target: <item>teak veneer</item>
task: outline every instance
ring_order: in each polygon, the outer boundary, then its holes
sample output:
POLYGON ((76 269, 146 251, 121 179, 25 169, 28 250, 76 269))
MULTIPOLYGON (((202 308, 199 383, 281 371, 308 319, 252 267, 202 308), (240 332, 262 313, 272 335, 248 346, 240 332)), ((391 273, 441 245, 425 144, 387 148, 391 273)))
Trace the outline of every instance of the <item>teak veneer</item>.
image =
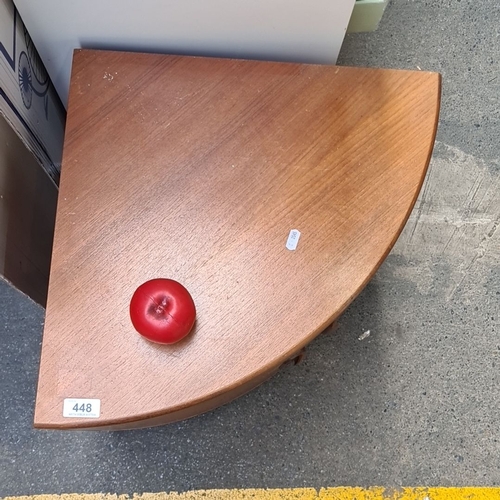
POLYGON ((55 236, 35 416, 35 427, 65 429, 120 429, 156 425, 186 418, 224 404, 262 382, 339 316, 365 286, 389 252, 410 214, 424 179, 434 143, 440 103, 440 76, 435 73, 83 50, 77 50, 74 57, 55 236), (196 329, 183 341, 168 347, 151 343, 136 334, 129 318, 129 301, 138 284, 155 277, 175 278, 191 292, 197 307, 196 329), (100 418, 63 418, 64 398, 91 398, 101 400, 100 418), (292 228, 302 233, 295 251, 284 247, 292 228))

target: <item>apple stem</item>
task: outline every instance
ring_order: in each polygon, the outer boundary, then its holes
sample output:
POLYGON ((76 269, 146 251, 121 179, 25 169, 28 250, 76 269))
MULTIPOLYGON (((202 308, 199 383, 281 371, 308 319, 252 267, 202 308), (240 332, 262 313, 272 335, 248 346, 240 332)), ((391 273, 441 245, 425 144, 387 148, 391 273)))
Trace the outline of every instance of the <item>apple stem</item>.
POLYGON ((157 305, 156 308, 155 312, 158 314, 162 314, 163 313, 168 302, 167 298, 165 297, 164 296, 160 304, 157 305))

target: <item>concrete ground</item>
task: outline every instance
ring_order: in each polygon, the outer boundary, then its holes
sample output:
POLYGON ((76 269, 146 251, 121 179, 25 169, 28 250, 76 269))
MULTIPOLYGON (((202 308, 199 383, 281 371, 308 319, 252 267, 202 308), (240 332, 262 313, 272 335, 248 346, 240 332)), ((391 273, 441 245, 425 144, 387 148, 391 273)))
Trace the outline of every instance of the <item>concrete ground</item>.
POLYGON ((31 427, 44 311, 8 286, 0 282, 0 327, 2 360, 0 364, 0 495, 76 492, 136 492, 209 488, 374 485, 397 487, 404 485, 500 485, 500 329, 498 312, 500 299, 500 10, 499 0, 398 0, 390 3, 378 32, 347 36, 339 63, 347 65, 437 70, 443 74, 442 110, 436 146, 426 185, 402 237, 375 277, 339 321, 338 328, 323 335, 313 342, 302 365, 284 367, 279 374, 252 393, 218 410, 178 424, 141 431, 88 433, 35 431, 31 427), (371 336, 358 340, 367 329, 371 336))

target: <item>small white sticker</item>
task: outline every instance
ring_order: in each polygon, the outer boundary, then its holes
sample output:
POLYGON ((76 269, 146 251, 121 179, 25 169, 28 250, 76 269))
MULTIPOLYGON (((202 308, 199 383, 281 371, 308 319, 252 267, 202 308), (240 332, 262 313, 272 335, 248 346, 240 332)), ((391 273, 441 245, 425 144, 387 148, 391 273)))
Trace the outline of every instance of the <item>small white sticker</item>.
POLYGON ((100 399, 85 399, 65 398, 63 406, 63 417, 74 418, 100 418, 100 399))
POLYGON ((295 229, 292 229, 289 234, 286 244, 287 249, 292 251, 296 249, 298 244, 299 239, 301 234, 299 230, 295 229))

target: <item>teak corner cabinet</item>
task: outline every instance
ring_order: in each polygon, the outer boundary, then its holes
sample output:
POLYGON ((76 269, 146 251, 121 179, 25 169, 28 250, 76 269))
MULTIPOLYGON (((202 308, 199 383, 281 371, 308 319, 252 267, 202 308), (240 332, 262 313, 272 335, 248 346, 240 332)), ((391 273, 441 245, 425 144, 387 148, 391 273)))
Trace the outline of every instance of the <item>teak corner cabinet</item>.
POLYGON ((440 101, 440 76, 436 73, 80 50, 74 56, 58 209, 35 414, 35 427, 63 429, 123 429, 156 425, 187 418, 226 403, 261 383, 340 315, 371 278, 394 244, 412 209, 424 179, 434 144, 440 101), (129 318, 129 303, 135 288, 146 280, 158 277, 176 279, 190 291, 198 308, 195 330, 179 344, 161 346, 147 341, 136 333, 129 318), (285 247, 291 230, 301 232, 294 251, 285 247))

